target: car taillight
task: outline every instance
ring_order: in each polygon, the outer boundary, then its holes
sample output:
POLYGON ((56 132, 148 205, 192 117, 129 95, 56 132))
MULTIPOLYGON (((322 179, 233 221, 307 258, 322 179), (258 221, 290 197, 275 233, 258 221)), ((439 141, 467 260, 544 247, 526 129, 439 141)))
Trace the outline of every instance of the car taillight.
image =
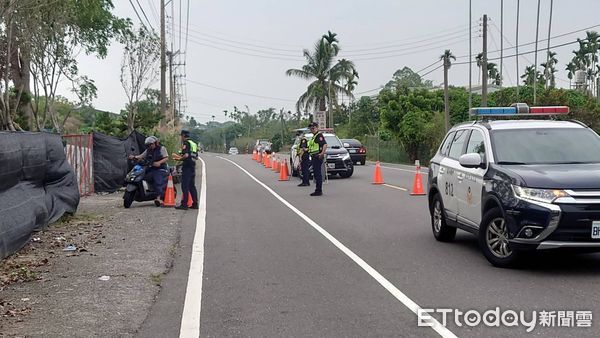
POLYGON ((366 148, 365 147, 361 147, 359 151, 359 153, 366 153, 366 148))

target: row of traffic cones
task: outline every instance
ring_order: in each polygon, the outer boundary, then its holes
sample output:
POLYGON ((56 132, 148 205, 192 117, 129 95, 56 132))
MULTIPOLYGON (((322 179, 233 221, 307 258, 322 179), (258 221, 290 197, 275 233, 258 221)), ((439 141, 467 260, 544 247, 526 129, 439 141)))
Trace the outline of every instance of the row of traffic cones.
POLYGON ((262 164, 265 168, 269 169, 274 172, 279 174, 279 181, 286 181, 290 180, 289 172, 288 168, 287 159, 278 159, 276 153, 268 154, 263 154, 254 150, 252 155, 252 159, 257 162, 262 164))
MULTIPOLYGON (((416 170, 415 177, 414 177, 412 190, 410 195, 426 195, 423 188, 421 172, 420 171, 420 164, 418 160, 415 162, 416 170)), ((378 185, 385 184, 382 176, 380 162, 376 161, 374 176, 372 184, 378 185)))

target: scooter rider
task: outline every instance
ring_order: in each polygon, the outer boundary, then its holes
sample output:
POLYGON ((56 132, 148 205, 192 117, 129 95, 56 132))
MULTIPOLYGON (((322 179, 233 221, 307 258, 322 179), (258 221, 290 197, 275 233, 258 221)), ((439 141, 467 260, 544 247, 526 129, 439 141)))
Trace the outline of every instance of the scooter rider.
POLYGON ((156 206, 161 206, 164 198, 164 191, 167 183, 168 173, 167 165, 168 157, 168 153, 165 147, 160 145, 157 138, 153 136, 150 136, 145 139, 145 144, 147 148, 142 154, 135 156, 130 154, 129 158, 139 161, 145 158, 152 165, 147 169, 145 178, 152 183, 154 190, 157 194, 157 196, 154 202, 156 206))

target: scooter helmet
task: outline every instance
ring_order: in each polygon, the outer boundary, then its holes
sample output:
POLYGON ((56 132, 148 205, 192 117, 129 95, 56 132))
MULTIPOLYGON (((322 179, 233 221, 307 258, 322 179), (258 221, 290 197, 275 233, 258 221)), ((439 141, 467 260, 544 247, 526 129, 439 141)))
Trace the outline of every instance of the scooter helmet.
POLYGON ((145 139, 145 145, 147 146, 151 146, 149 145, 154 144, 157 140, 154 136, 150 136, 145 139))

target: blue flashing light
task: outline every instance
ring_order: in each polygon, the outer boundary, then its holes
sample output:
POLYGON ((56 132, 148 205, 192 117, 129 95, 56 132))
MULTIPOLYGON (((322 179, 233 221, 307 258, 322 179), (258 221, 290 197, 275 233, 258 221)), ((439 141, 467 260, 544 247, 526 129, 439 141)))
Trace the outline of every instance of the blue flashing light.
POLYGON ((506 115, 517 115, 517 108, 515 107, 485 107, 481 108, 472 108, 470 112, 472 116, 473 115, 481 116, 506 115))

